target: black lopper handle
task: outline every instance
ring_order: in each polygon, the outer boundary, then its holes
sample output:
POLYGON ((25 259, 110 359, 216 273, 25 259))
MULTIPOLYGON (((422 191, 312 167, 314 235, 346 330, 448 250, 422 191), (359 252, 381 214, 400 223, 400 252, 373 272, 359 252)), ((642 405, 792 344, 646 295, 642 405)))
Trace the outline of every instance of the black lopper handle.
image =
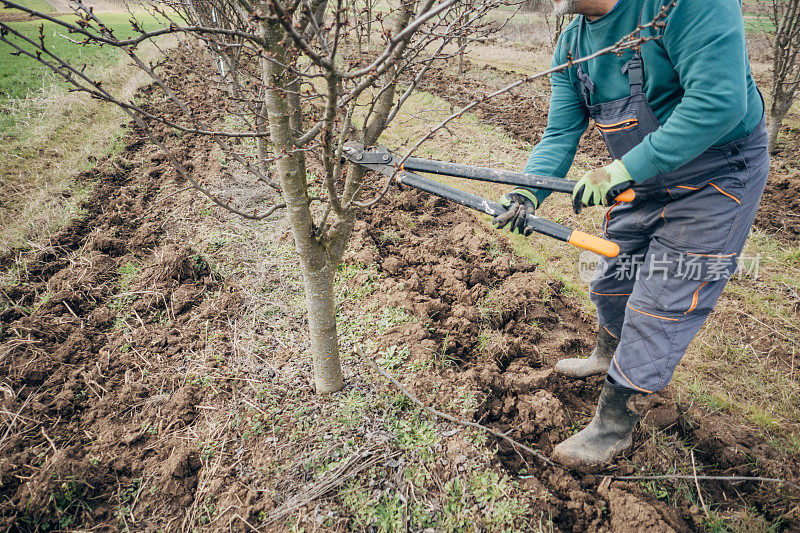
MULTIPOLYGON (((458 177, 479 181, 506 184, 520 187, 541 189, 563 193, 572 193, 576 182, 571 180, 541 176, 519 172, 460 164, 419 158, 409 157, 402 166, 404 170, 421 172, 458 177)), ((629 203, 635 199, 635 193, 632 189, 628 189, 619 195, 615 200, 629 203)))
MULTIPOLYGON (((479 211, 494 217, 508 211, 505 207, 498 203, 453 187, 448 186, 410 172, 401 172, 396 179, 401 184, 409 186, 449 200, 459 204, 479 211)), ((619 246, 615 243, 562 225, 530 214, 527 219, 527 223, 537 232, 594 252, 607 257, 616 257, 619 253, 619 246)))

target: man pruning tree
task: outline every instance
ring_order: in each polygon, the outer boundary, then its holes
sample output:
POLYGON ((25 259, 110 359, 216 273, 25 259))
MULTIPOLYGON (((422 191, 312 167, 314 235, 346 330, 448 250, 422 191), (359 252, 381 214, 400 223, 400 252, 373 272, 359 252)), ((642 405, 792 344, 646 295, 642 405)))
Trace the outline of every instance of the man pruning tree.
MULTIPOLYGON (((622 252, 614 259, 602 259, 589 289, 599 320, 597 346, 588 358, 559 360, 555 370, 575 378, 607 373, 594 418, 585 429, 555 447, 553 459, 578 470, 595 471, 631 445, 631 435, 649 395, 666 387, 688 346, 715 305, 736 264, 751 228, 769 169, 763 102, 750 73, 740 0, 677 0, 657 37, 655 29, 641 30, 641 38, 658 37, 644 43, 639 51, 601 56, 552 75, 548 126, 528 161, 524 172, 564 178, 573 161, 580 138, 592 119, 606 142, 613 162, 585 173, 573 191, 573 206, 611 205, 604 220, 604 236, 618 243, 622 252), (621 191, 632 187, 637 197, 632 203, 613 202, 621 191)), ((553 66, 585 57, 620 40, 657 15, 671 0, 577 0, 557 2, 559 12, 579 14, 558 39, 553 66)), ((494 220, 497 226, 526 233, 525 216, 539 207, 549 192, 517 188, 500 200, 510 210, 494 220)))

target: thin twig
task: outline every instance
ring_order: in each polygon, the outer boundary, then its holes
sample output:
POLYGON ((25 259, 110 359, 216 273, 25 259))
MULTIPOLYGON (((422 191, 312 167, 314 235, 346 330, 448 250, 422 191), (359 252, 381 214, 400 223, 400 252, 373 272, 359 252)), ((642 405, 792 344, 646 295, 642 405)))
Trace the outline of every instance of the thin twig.
POLYGON ((712 481, 735 482, 761 482, 783 484, 788 485, 796 489, 800 490, 800 486, 787 480, 776 478, 757 477, 745 476, 714 476, 704 475, 700 476, 686 475, 646 475, 642 476, 610 476, 611 480, 630 481, 667 480, 689 480, 712 481))
POLYGON ((0 437, 0 448, 2 448, 3 443, 15 424, 17 419, 33 397, 41 390, 41 385, 34 394, 30 394, 19 409, 14 415, 2 437, 0 437))
POLYGON ((260 530, 251 524, 244 518, 239 514, 235 513, 232 517, 231 521, 228 525, 232 524, 233 520, 233 519, 237 518, 250 528, 250 530, 254 532, 259 533, 260 530))
POLYGON ((694 454, 693 450, 691 450, 691 457, 693 472, 694 480, 698 496, 707 518, 710 520, 711 519, 710 514, 707 507, 702 494, 697 477, 697 472, 694 454))
POLYGON ((393 377, 384 371, 375 361, 370 358, 366 358, 373 368, 382 376, 388 380, 408 398, 418 406, 429 413, 457 424, 482 430, 500 439, 504 440, 516 448, 523 450, 537 458, 546 464, 552 466, 559 466, 542 454, 521 443, 501 432, 480 424, 458 418, 425 405, 393 377))
POLYGON ((80 321, 81 320, 80 318, 73 310, 68 304, 66 301, 62 301, 62 302, 71 315, 80 321))
POLYGON ((378 464, 383 460, 395 458, 401 454, 400 450, 387 451, 381 447, 372 447, 365 450, 359 450, 354 453, 339 466, 322 478, 301 488, 299 492, 290 498, 279 508, 271 512, 265 520, 265 524, 273 524, 284 519, 295 511, 335 489, 364 471, 378 464))
POLYGON ((55 453, 59 452, 54 442, 46 433, 44 429, 44 427, 40 427, 41 433, 51 446, 55 453))

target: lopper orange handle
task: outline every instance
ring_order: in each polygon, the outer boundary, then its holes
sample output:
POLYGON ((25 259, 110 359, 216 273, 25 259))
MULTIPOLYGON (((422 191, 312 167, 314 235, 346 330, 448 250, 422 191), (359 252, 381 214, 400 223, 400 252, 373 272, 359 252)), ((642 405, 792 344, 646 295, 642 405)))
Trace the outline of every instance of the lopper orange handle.
POLYGON ((627 189, 615 198, 616 201, 621 202, 633 202, 636 196, 634 189, 627 189))
POLYGON ((617 256, 621 250, 616 243, 578 230, 574 230, 569 238, 568 242, 573 245, 580 248, 591 251, 603 256, 612 258, 617 256))

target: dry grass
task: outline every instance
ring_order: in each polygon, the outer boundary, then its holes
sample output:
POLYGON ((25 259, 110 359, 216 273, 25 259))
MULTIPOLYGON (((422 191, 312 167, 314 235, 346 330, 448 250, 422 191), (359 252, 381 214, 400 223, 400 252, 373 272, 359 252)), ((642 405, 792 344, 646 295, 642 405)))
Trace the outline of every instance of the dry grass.
POLYGON ((530 75, 548 69, 552 58, 552 45, 533 46, 522 43, 514 43, 498 42, 474 47, 468 51, 467 57, 471 61, 493 65, 495 67, 522 75, 530 75))
MULTIPOLYGON (((99 158, 118 149, 128 117, 115 106, 100 103, 83 95, 68 92, 57 84, 53 74, 44 78, 42 91, 22 99, 12 99, 7 104, 7 111, 14 116, 16 125, 3 136, 0 148, 0 225, 4 230, 0 235, 0 255, 15 249, 29 247, 31 237, 39 240, 61 227, 78 214, 80 205, 90 192, 91 183, 76 182, 74 177, 93 166, 99 158)), ((125 99, 132 99, 137 89, 147 82, 146 75, 123 59, 98 74, 99 79, 125 99)), ((150 44, 140 49, 145 61, 155 59, 160 52, 150 44)), ((160 46, 171 46, 170 40, 162 40, 160 46)))

